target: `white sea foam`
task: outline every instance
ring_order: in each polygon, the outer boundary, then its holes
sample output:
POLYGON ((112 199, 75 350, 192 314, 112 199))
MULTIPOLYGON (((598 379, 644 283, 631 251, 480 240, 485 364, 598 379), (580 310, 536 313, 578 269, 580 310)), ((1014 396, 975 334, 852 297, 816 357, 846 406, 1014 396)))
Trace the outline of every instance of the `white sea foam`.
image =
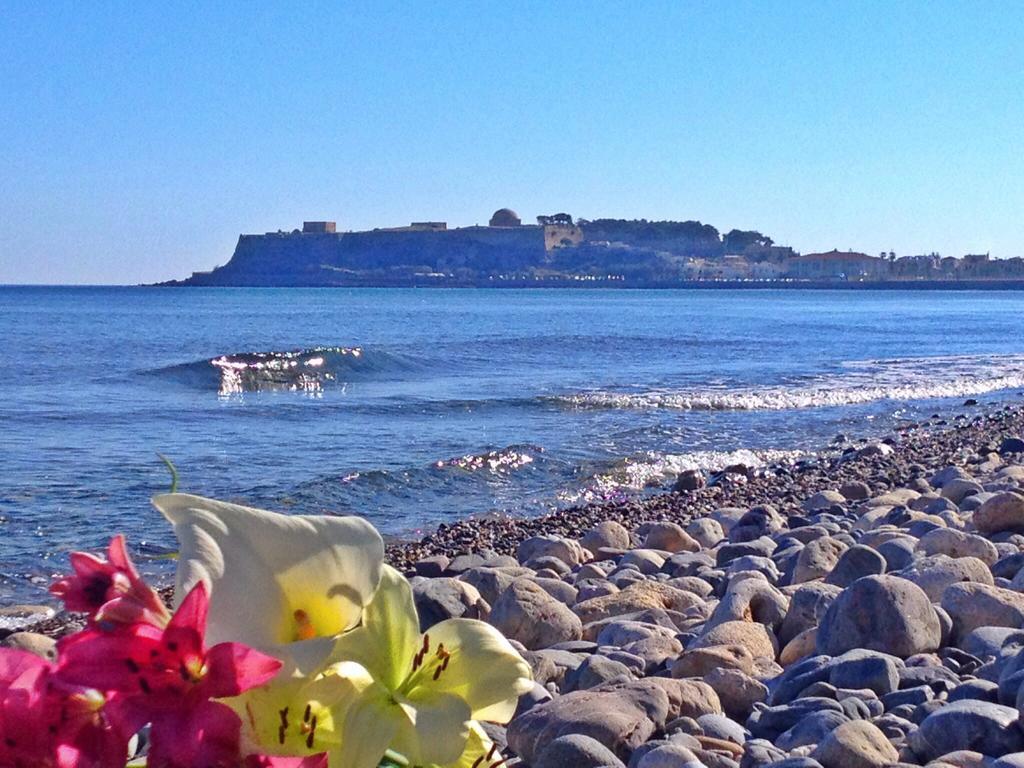
POLYGON ((902 401, 965 397, 1003 390, 1024 388, 1024 355, 999 356, 956 356, 883 360, 850 361, 843 364, 844 372, 824 375, 812 380, 789 386, 751 387, 693 390, 649 390, 640 392, 588 391, 554 398, 556 402, 576 408, 710 410, 778 410, 849 405, 885 400, 902 401))
POLYGON ((679 454, 648 452, 624 459, 608 470, 593 476, 579 488, 558 494, 559 500, 566 503, 579 503, 608 498, 619 492, 635 492, 650 487, 661 487, 686 470, 697 469, 709 472, 720 470, 730 465, 741 464, 754 468, 775 463, 795 461, 805 455, 801 451, 740 449, 733 451, 697 451, 679 454))
POLYGON ((471 472, 482 470, 497 473, 507 473, 532 463, 534 459, 532 453, 542 453, 543 449, 538 446, 527 446, 513 445, 498 450, 490 451, 479 454, 471 454, 438 461, 434 464, 437 469, 454 468, 471 472))

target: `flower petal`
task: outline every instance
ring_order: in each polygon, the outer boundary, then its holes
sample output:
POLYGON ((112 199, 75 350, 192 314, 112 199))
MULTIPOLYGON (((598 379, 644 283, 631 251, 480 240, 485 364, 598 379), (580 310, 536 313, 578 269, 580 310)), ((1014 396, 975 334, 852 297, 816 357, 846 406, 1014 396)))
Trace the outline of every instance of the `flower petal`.
POLYGON ((201 581, 193 587, 181 602, 164 631, 164 641, 176 644, 178 653, 184 656, 190 655, 203 656, 204 640, 209 604, 207 588, 201 581))
POLYGON ((422 688, 411 693, 407 701, 399 704, 407 716, 400 724, 392 742, 392 748, 407 758, 413 765, 432 764, 445 765, 456 762, 465 750, 469 733, 470 709, 464 700, 456 695, 422 688))
POLYGON ((452 694, 465 700, 471 709, 473 719, 504 723, 510 720, 515 711, 519 697, 532 687, 532 674, 529 666, 499 631, 484 622, 466 619, 449 619, 432 627, 429 633, 432 648, 442 646, 448 658, 444 660, 439 656, 430 657, 430 661, 419 668, 406 687, 412 690, 427 690, 452 694))
POLYGON ((91 687, 104 692, 115 691, 126 693, 137 693, 141 690, 141 681, 152 658, 162 653, 162 631, 149 625, 137 624, 117 633, 108 633, 98 629, 88 629, 66 636, 58 641, 58 665, 61 679, 72 684, 91 687))
POLYGON ((213 698, 235 696, 246 690, 266 683, 276 675, 283 665, 280 660, 238 643, 221 643, 208 650, 205 659, 206 671, 202 683, 205 693, 213 698))
POLYGON ((368 670, 376 680, 390 690, 397 690, 412 669, 413 659, 422 646, 417 615, 411 587, 406 579, 394 568, 384 564, 379 588, 364 612, 362 626, 338 638, 332 654, 333 659, 356 662, 368 670))
POLYGON ((155 497, 152 502, 172 524, 181 545, 175 593, 182 595, 202 580, 210 588, 211 618, 207 633, 211 644, 235 639, 264 648, 297 640, 334 635, 355 626, 378 585, 383 558, 383 542, 374 528, 361 518, 347 517, 283 515, 185 494, 166 494, 155 497))
POLYGON ((466 746, 462 754, 455 763, 443 767, 445 768, 489 768, 501 760, 500 751, 476 720, 469 722, 469 732, 466 746))
POLYGON ((117 534, 109 541, 107 558, 109 563, 115 568, 126 573, 133 582, 139 578, 138 572, 128 554, 125 536, 122 534, 117 534))
POLYGON ((354 664, 330 667, 327 673, 312 679, 301 677, 278 677, 268 684, 223 701, 239 714, 243 722, 243 739, 252 752, 289 756, 303 756, 323 752, 339 744, 341 738, 340 725, 344 720, 349 707, 361 692, 374 684, 366 670, 354 664))
POLYGON ((344 721, 340 745, 330 752, 329 762, 330 768, 376 768, 387 750, 392 743, 399 728, 406 720, 403 712, 394 702, 389 692, 381 686, 374 684, 363 690, 348 707, 344 721))
POLYGON ((204 701, 192 707, 164 713, 151 723, 149 752, 146 764, 156 766, 220 766, 237 765, 240 757, 240 720, 234 711, 218 702, 204 701))

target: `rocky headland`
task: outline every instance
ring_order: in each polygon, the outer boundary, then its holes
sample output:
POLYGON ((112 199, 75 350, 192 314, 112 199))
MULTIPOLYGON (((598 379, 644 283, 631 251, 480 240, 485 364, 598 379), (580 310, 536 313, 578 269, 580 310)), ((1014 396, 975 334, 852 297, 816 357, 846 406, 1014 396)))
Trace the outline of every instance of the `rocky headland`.
MULTIPOLYGON (((444 526, 420 542, 390 546, 389 559, 411 575, 423 629, 453 615, 487 620, 515 642, 534 670, 535 684, 508 727, 489 727, 492 737, 530 768, 873 768, 908 765, 936 768, 1024 768, 1024 407, 981 408, 970 402, 956 416, 909 424, 879 442, 837 440, 827 451, 801 462, 758 469, 736 466, 711 476, 685 473, 672 493, 565 510, 537 519, 482 518, 444 526)), ((48 653, 49 638, 69 621, 59 616, 29 632, 11 633, 4 642, 48 653)))

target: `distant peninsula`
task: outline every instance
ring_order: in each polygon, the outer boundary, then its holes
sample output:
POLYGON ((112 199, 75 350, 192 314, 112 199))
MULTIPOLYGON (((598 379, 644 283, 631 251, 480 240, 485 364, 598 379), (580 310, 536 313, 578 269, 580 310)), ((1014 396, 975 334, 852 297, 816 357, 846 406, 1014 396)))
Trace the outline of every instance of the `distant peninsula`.
POLYGON ((893 252, 874 256, 850 250, 802 254, 756 231, 732 230, 722 235, 714 226, 696 221, 661 221, 610 219, 575 219, 566 212, 536 217, 536 224, 524 223, 514 211, 504 207, 494 212, 487 225, 451 228, 443 221, 414 222, 406 226, 340 233, 334 221, 305 221, 301 229, 241 235, 230 260, 222 266, 161 285, 186 286, 479 286, 498 287, 551 286, 664 287, 695 285, 792 285, 879 286, 888 284, 991 285, 1024 283, 1024 258, 992 259, 986 254, 969 254, 959 258, 932 254, 898 256, 893 252))

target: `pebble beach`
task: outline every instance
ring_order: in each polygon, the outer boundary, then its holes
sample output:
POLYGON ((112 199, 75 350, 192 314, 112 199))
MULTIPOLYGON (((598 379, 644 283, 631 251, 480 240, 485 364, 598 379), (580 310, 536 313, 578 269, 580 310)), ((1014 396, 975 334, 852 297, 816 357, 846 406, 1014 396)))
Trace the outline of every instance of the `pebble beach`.
MULTIPOLYGON (((737 464, 717 473, 685 472, 671 491, 620 502, 582 506, 531 519, 487 517, 443 525, 419 542, 390 545, 387 559, 411 577, 422 628, 458 616, 487 620, 513 642, 532 667, 535 683, 508 726, 488 726, 512 763, 535 768, 872 768, 886 766, 1024 768, 1024 692, 1018 697, 1024 677, 1024 406, 967 403, 951 412, 907 424, 877 442, 838 436, 826 449, 799 462, 752 468, 737 464)), ((57 615, 21 631, 2 630, 5 644, 53 654, 52 637, 74 625, 74 617, 57 615)))

